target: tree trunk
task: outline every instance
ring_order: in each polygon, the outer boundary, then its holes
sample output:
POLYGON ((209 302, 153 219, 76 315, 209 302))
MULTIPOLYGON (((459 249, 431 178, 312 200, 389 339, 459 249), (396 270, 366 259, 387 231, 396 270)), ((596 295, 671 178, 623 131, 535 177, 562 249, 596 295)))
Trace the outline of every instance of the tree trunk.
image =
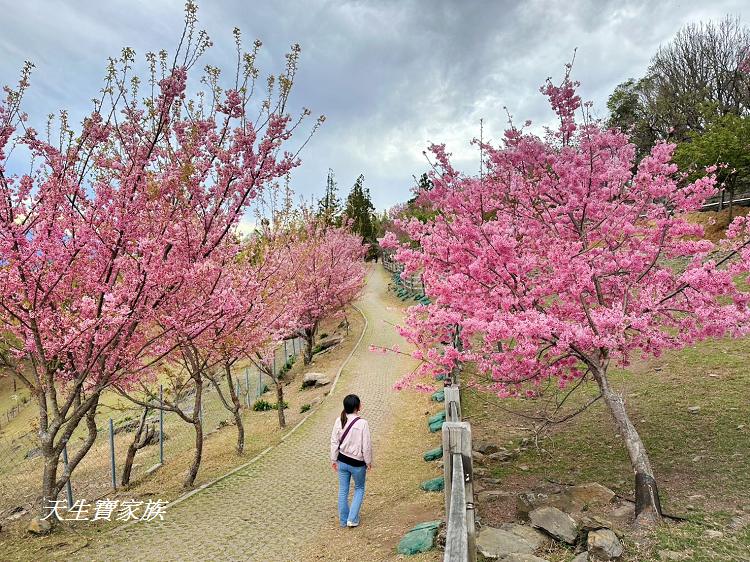
POLYGON ((195 449, 193 462, 186 476, 183 486, 185 488, 192 488, 194 484, 200 465, 202 457, 203 439, 203 431, 201 415, 202 397, 202 380, 196 380, 196 392, 192 417, 195 431, 195 449))
POLYGON ((231 399, 233 406, 232 411, 237 429, 237 442, 236 449, 237 453, 241 455, 244 451, 244 441, 245 439, 243 422, 241 414, 241 405, 231 373, 231 368, 227 365, 225 367, 227 380, 231 399))
POLYGON ((283 404, 283 383, 280 381, 276 381, 277 399, 277 404, 279 424, 282 429, 286 427, 286 423, 285 418, 283 404))
MULTIPOLYGON (((48 507, 55 504, 50 503, 58 499, 61 488, 57 486, 57 469, 60 455, 54 457, 45 455, 44 460, 43 480, 42 485, 43 492, 42 495, 42 502, 40 516, 45 517, 49 511, 48 507)), ((58 522, 56 517, 47 518, 53 526, 58 522)))
POLYGON ((304 330, 305 347, 304 352, 304 359, 303 361, 304 365, 308 365, 312 362, 315 336, 317 325, 312 328, 308 328, 304 330))
POLYGON ((593 373, 602 394, 603 398, 611 413, 620 434, 624 440, 635 475, 636 524, 648 526, 661 522, 662 514, 659 495, 657 485, 646 450, 641 438, 626 412, 623 397, 612 389, 607 378, 606 370, 602 368, 593 373))
POLYGON ((729 206, 728 204, 729 212, 729 222, 731 222, 733 218, 733 205, 734 195, 735 189, 734 182, 733 180, 730 188, 729 191, 729 206))
POLYGON ((134 459, 137 451, 144 447, 152 439, 155 432, 153 428, 146 428, 146 420, 149 412, 149 408, 144 408, 138 427, 129 446, 122 472, 121 485, 125 486, 129 485, 134 459))

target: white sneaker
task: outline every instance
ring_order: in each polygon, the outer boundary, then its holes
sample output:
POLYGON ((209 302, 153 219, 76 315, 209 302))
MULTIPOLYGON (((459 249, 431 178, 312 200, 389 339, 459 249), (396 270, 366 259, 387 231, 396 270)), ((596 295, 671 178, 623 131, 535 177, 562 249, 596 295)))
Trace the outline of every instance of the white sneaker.
POLYGON ((353 528, 358 526, 359 524, 360 523, 355 523, 348 521, 347 522, 347 527, 353 528))

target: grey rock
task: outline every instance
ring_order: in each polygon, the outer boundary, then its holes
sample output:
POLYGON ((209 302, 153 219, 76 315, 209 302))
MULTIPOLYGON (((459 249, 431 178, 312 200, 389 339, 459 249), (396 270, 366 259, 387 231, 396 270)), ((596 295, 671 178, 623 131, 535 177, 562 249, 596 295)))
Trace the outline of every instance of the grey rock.
POLYGON ((518 455, 513 452, 505 450, 500 450, 495 452, 488 455, 488 458, 495 461, 505 462, 514 458, 518 455))
POLYGON ((548 562, 547 560, 536 556, 532 554, 524 553, 512 553, 499 559, 502 562, 548 562))
POLYGON ((515 534, 501 529, 490 527, 482 527, 477 536, 476 543, 478 551, 486 558, 504 560, 506 556, 513 553, 532 554, 534 549, 526 540, 515 534))
POLYGON ((616 496, 615 492, 596 482, 573 486, 564 493, 575 503, 589 505, 605 505, 611 503, 616 496))
POLYGON ((476 445, 475 450, 479 452, 484 455, 488 455, 496 452, 501 449, 497 445, 485 442, 481 442, 476 445))
POLYGON ((689 406, 687 409, 688 412, 692 414, 696 414, 700 412, 701 409, 700 406, 689 406))
POLYGON ((588 552, 586 551, 577 555, 573 558, 572 562, 588 562, 589 560, 588 552))
POLYGON ((25 458, 27 459, 31 459, 39 457, 43 454, 42 453, 41 449, 37 447, 30 450, 26 453, 25 458))
POLYGON ((473 462, 480 463, 486 459, 485 455, 480 452, 476 450, 472 452, 472 458, 473 462))
POLYGON ((741 530, 750 525, 750 516, 745 514, 733 517, 728 526, 732 530, 737 531, 741 530))
POLYGON ((506 498, 514 495, 510 492, 499 490, 485 490, 478 493, 477 497, 480 503, 496 500, 499 498, 506 498))
POLYGON ((707 529, 703 534, 706 538, 711 539, 719 539, 723 537, 724 533, 720 531, 713 529, 707 529))
POLYGON ((514 523, 504 523, 499 529, 510 532, 524 539, 532 548, 535 552, 537 550, 549 542, 549 538, 545 534, 530 526, 514 523))
POLYGON ((546 506, 535 509, 528 514, 532 525, 543 530, 555 538, 563 541, 569 544, 574 544, 576 540, 578 532, 576 522, 568 515, 555 507, 549 506, 546 506))
POLYGON ((302 386, 306 388, 316 386, 314 387, 319 387, 324 386, 330 384, 330 380, 325 374, 317 372, 307 372, 303 377, 303 381, 302 386))
POLYGON ((623 548, 622 544, 615 533, 611 530, 607 529, 600 529, 589 533, 587 541, 588 551, 593 558, 604 560, 613 560, 619 558, 623 552, 623 548))
POLYGON ((39 517, 34 517, 29 524, 27 528, 27 532, 31 534, 39 536, 46 535, 50 533, 52 529, 52 525, 48 519, 43 519, 39 517))

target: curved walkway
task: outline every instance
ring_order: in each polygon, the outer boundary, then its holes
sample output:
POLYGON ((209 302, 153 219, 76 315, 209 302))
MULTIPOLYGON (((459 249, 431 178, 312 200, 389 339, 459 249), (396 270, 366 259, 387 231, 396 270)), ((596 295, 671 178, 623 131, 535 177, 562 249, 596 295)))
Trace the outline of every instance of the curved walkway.
MULTIPOLYGON (((331 425, 340 411, 341 400, 347 393, 356 393, 362 398, 363 414, 368 420, 376 437, 387 430, 395 400, 391 388, 394 382, 415 366, 414 360, 401 354, 375 355, 368 350, 370 345, 390 346, 402 342, 392 325, 401 321, 401 309, 386 306, 384 298, 387 290, 388 275, 379 265, 370 274, 367 285, 358 305, 368 320, 368 326, 361 341, 344 370, 333 393, 295 433, 255 462, 167 510, 165 520, 137 524, 102 538, 77 553, 81 560, 145 561, 184 560, 250 560, 267 561, 300 560, 299 550, 324 528, 337 523, 335 511, 337 481, 327 462, 331 425)), ((374 462, 376 470, 378 451, 376 447, 374 462)), ((362 516, 368 512, 366 499, 362 516)))

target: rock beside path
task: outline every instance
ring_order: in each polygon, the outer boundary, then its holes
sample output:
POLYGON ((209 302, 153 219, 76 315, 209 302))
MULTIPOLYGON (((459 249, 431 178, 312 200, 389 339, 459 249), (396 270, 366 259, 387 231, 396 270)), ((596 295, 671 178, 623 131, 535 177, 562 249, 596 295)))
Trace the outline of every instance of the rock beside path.
POLYGON ((623 548, 622 544, 615 533, 609 529, 601 529, 588 533, 587 545, 589 553, 596 559, 603 560, 613 560, 619 558, 623 553, 623 548))
POLYGON ((325 374, 316 372, 309 372, 304 375, 302 384, 303 388, 314 387, 318 387, 325 386, 330 384, 330 380, 325 374))
POLYGON ((504 560, 507 555, 516 553, 527 554, 531 554, 535 551, 532 545, 523 538, 509 531, 491 527, 482 527, 476 539, 477 549, 485 558, 504 560))
POLYGON ((532 526, 541 529, 553 537, 569 544, 574 544, 576 540, 578 533, 577 525, 574 519, 562 511, 554 507, 549 506, 545 506, 532 511, 529 516, 532 526))
POLYGON ((27 532, 33 535, 40 536, 49 534, 52 530, 52 526, 49 520, 38 517, 34 517, 29 524, 27 528, 27 532))

